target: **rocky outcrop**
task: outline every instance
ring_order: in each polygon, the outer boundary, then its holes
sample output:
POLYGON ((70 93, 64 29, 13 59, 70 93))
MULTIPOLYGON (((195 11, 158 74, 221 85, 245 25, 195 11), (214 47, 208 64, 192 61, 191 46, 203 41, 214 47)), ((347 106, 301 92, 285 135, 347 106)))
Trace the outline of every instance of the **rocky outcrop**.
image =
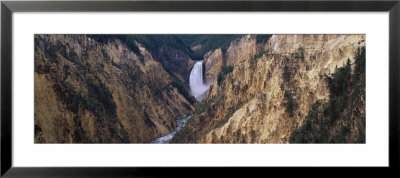
MULTIPOLYGON (((219 84, 215 81, 209 90, 202 106, 189 122, 186 127, 176 134, 172 142, 222 143, 287 143, 293 130, 301 125, 312 105, 317 101, 327 101, 329 97, 329 91, 325 77, 334 72, 336 68, 344 65, 347 59, 354 65, 354 55, 357 48, 365 45, 365 35, 274 35, 263 45, 256 44, 255 36, 247 35, 240 39, 233 41, 224 55, 214 55, 219 56, 224 56, 224 65, 234 65, 233 71, 225 76, 224 80, 219 84)), ((212 67, 206 67, 210 79, 215 78, 217 70, 212 67)), ((217 57, 211 57, 209 63, 218 64, 217 57)))
POLYGON ((203 45, 199 44, 195 46, 194 45, 191 49, 194 51, 197 51, 201 49, 203 47, 201 46, 203 45))
MULTIPOLYGON (((133 52, 123 43, 116 39, 110 40, 106 43, 100 43, 84 35, 35 35, 35 143, 117 143, 121 142, 138 143, 146 143, 175 129, 177 125, 175 120, 179 117, 191 114, 193 107, 183 93, 184 86, 180 82, 167 72, 161 63, 142 45, 137 43, 140 54, 133 52)), ((177 61, 185 60, 184 64, 188 69, 191 62, 181 52, 166 48, 161 49, 170 58, 177 61)), ((176 76, 181 79, 185 78, 187 74, 177 71, 176 76)))
POLYGON ((244 35, 243 37, 233 40, 230 44, 228 49, 224 53, 221 48, 216 49, 206 53, 204 57, 205 61, 206 70, 205 72, 207 81, 211 83, 217 79, 218 74, 222 71, 223 67, 228 66, 233 66, 237 62, 242 60, 246 60, 252 58, 256 53, 256 36, 252 35, 244 35))
POLYGON ((253 57, 256 53, 256 36, 254 35, 244 35, 243 37, 232 41, 230 45, 225 54, 225 63, 224 61, 225 66, 231 66, 242 60, 247 60, 253 58, 253 57))
POLYGON ((206 59, 204 60, 205 66, 205 76, 207 83, 210 83, 216 80, 219 73, 221 72, 224 65, 223 62, 224 61, 223 56, 222 50, 220 48, 213 51, 208 52, 205 56, 204 58, 206 59))

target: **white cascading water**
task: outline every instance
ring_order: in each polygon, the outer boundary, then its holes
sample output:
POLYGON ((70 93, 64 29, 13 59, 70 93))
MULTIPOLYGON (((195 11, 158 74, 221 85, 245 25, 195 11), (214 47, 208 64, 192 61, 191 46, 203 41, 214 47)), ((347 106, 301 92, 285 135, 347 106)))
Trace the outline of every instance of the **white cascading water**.
MULTIPOLYGON (((192 69, 190 74, 189 81, 190 91, 191 95, 195 97, 197 101, 201 101, 204 99, 205 95, 211 84, 206 84, 203 79, 203 61, 198 61, 200 62, 196 62, 192 69)), ((156 144, 169 143, 170 141, 179 130, 185 126, 187 122, 192 116, 188 116, 186 117, 179 118, 178 117, 177 122, 178 127, 173 131, 166 135, 158 138, 150 142, 152 144, 156 144)))
POLYGON ((197 62, 196 62, 191 71, 189 79, 189 84, 191 92, 191 95, 195 97, 197 101, 201 101, 204 97, 206 92, 208 89, 210 85, 205 83, 203 79, 203 62, 201 61, 197 62))

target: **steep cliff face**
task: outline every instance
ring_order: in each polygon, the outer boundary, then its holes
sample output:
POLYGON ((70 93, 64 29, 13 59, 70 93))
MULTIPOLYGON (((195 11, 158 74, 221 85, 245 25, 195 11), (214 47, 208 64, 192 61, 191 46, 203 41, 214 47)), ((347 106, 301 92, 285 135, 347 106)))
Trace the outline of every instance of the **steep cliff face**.
POLYGON ((195 62, 190 58, 188 54, 183 51, 175 49, 166 45, 165 45, 160 48, 156 54, 157 58, 163 65, 166 70, 183 82, 188 83, 191 68, 192 68, 195 62))
POLYGON ((205 77, 208 83, 216 80, 219 73, 221 72, 224 65, 224 62, 222 50, 220 48, 206 53, 204 63, 205 61, 205 77))
POLYGON ((222 70, 224 66, 233 66, 237 62, 241 60, 246 60, 252 58, 256 53, 256 37, 253 35, 244 35, 243 37, 233 40, 230 44, 227 50, 224 53, 221 48, 216 49, 206 53, 204 57, 206 69, 206 79, 209 81, 215 81, 218 75, 222 70))
MULTIPOLYGON (((365 45, 365 35, 273 35, 265 44, 257 44, 254 36, 247 35, 232 42, 225 55, 219 55, 217 51, 212 52, 206 63, 219 64, 223 66, 233 66, 233 71, 225 75, 218 83, 216 79, 207 94, 207 96, 185 128, 176 135, 172 142, 228 143, 287 143, 294 129, 302 126, 304 118, 308 115, 311 107, 316 101, 327 102, 330 94, 326 77, 331 75, 337 67, 342 67, 349 58, 352 68, 354 68, 354 55, 358 48, 365 45), (222 64, 218 61, 222 59, 222 64)), ((223 68, 218 66, 206 67, 207 72, 210 79, 215 79, 217 69, 223 68)), ((365 102, 361 102, 356 109, 365 108, 365 102)), ((365 110, 357 113, 365 118, 365 110)), ((359 131, 355 129, 352 134, 357 135, 359 131)))
MULTIPOLYGON (((35 143, 77 143, 86 142, 95 143, 99 142, 104 143, 119 142, 146 143, 158 137, 173 131, 176 127, 176 119, 182 116, 189 115, 193 109, 192 103, 185 96, 182 83, 167 72, 159 61, 155 59, 149 51, 141 44, 137 43, 140 55, 134 52, 118 39, 110 40, 106 43, 100 43, 84 35, 35 35, 35 143)), ((174 49, 162 48, 163 52, 175 60, 186 60, 185 65, 189 66, 191 61, 174 49)), ((176 76, 180 79, 184 79, 187 74, 177 72, 176 76)))
POLYGON ((244 36, 231 42, 229 47, 226 51, 225 56, 225 60, 224 65, 227 66, 231 66, 237 63, 238 61, 251 59, 256 53, 256 36, 254 35, 244 35, 244 36))

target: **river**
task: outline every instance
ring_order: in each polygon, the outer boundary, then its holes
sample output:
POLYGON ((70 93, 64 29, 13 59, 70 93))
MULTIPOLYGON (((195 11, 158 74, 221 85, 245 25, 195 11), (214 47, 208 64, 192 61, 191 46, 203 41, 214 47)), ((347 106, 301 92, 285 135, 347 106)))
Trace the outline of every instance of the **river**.
POLYGON ((158 138, 150 142, 150 144, 158 144, 169 143, 170 141, 178 131, 184 127, 189 119, 193 116, 191 115, 187 117, 178 118, 177 121, 177 123, 178 127, 173 131, 166 135, 158 138))
MULTIPOLYGON (((189 78, 189 82, 190 92, 192 96, 194 96, 197 101, 200 102, 203 100, 211 84, 208 84, 204 82, 204 74, 203 65, 203 61, 199 61, 197 62, 196 62, 191 71, 189 78)), ((169 143, 176 133, 186 125, 186 122, 192 117, 191 115, 187 117, 182 117, 177 119, 177 123, 178 127, 175 130, 168 134, 164 136, 158 138, 150 142, 150 144, 158 144, 169 143)))

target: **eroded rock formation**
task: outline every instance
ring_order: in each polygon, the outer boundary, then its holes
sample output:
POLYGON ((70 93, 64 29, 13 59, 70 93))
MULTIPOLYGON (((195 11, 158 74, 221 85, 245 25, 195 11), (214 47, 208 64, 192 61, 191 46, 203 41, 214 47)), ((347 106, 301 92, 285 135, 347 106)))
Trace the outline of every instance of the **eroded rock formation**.
MULTIPOLYGON (((214 81, 205 99, 185 128, 178 133, 172 141, 177 142, 212 143, 288 143, 293 130, 300 127, 310 108, 316 101, 327 102, 329 98, 329 91, 326 78, 334 72, 336 68, 344 66, 347 59, 350 59, 351 67, 354 68, 354 55, 359 47, 365 46, 365 35, 274 35, 263 44, 257 44, 255 35, 246 35, 234 41, 223 55, 219 49, 209 53, 206 63, 206 74, 207 78, 214 81), (233 71, 226 75, 221 83, 214 79, 223 68, 229 65, 234 66, 233 71)), ((359 131, 357 128, 351 130, 352 135, 357 135, 359 131)), ((357 117, 365 117, 365 111, 361 111, 357 117)), ((365 108, 365 101, 356 109, 365 108)), ((354 124, 357 118, 353 117, 354 124)))

